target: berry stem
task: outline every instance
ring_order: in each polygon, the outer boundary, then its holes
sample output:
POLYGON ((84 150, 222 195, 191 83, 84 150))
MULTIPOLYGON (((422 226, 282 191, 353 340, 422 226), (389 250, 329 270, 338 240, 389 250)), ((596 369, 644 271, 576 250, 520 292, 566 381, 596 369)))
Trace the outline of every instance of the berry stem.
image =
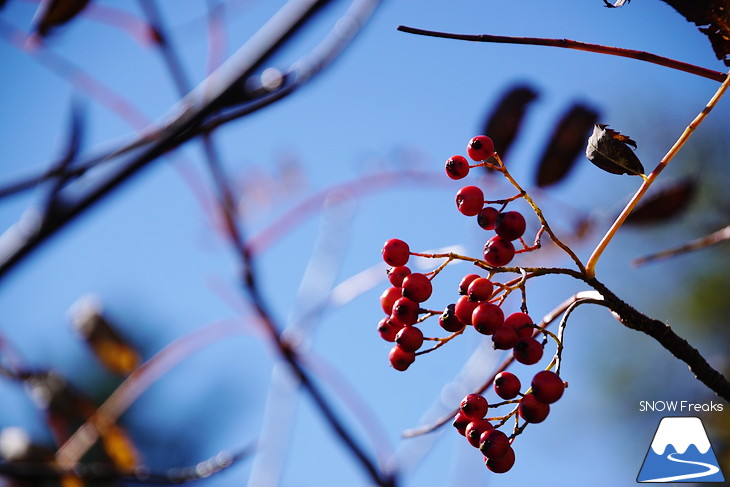
POLYGON ((535 202, 529 195, 512 176, 506 168, 499 155, 495 153, 493 156, 498 163, 497 170, 502 173, 517 190, 522 194, 526 201, 532 208, 534 212, 540 221, 542 226, 554 243, 570 256, 577 266, 581 273, 585 273, 585 268, 583 264, 576 254, 556 236, 550 227, 545 218, 542 211, 535 202))
POLYGON ((512 44, 534 45, 565 48, 629 58, 651 63, 692 74, 709 79, 721 82, 725 79, 725 75, 721 72, 713 70, 643 51, 601 45, 566 39, 558 39, 493 35, 485 34, 479 35, 457 34, 433 31, 400 25, 397 30, 413 34, 477 42, 505 43, 512 44))
POLYGON ((594 278, 596 265, 603 252, 630 214, 659 175, 689 139, 693 132, 704 120, 730 86, 730 71, 708 103, 687 127, 656 167, 647 177, 629 202, 598 244, 589 258, 584 272, 588 278, 594 278))

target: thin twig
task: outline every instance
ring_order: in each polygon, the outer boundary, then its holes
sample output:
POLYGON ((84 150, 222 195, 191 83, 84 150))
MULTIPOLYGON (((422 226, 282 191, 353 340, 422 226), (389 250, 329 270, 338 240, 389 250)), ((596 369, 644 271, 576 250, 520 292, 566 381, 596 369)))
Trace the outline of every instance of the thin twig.
POLYGON ((730 240, 730 225, 725 227, 702 238, 696 239, 682 245, 668 249, 638 258, 632 262, 634 266, 640 266, 652 262, 677 256, 702 249, 726 241, 730 240))
POLYGON ((678 70, 720 82, 724 81, 725 77, 724 73, 705 68, 680 61, 664 57, 648 52, 588 43, 566 39, 558 39, 492 35, 486 34, 476 35, 448 33, 421 29, 400 25, 398 30, 403 32, 434 37, 446 38, 476 42, 502 43, 544 46, 565 48, 611 55, 639 60, 678 70))
POLYGON ((725 77, 724 81, 701 112, 691 122, 655 168, 642 183, 639 189, 625 207, 591 254, 586 265, 586 275, 590 278, 595 277, 595 268, 600 257, 607 246, 654 181, 689 139, 693 132, 704 120, 730 86, 730 71, 725 77))

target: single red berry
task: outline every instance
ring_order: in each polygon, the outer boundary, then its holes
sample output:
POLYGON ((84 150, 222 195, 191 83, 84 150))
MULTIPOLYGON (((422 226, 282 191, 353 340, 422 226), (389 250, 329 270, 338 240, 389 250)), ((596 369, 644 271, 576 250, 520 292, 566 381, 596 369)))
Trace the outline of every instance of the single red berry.
POLYGON ((481 302, 473 311, 471 320, 474 327, 479 333, 486 335, 490 335, 495 332, 498 328, 503 326, 504 320, 504 315, 500 307, 494 304, 486 302, 481 302))
POLYGON ((460 402, 460 409, 464 414, 464 415, 473 420, 484 418, 488 410, 488 403, 485 397, 478 394, 469 394, 460 402))
POLYGON ((457 332, 463 330, 466 325, 457 318, 455 314, 455 304, 449 304, 439 318, 439 324, 441 328, 448 332, 452 333, 457 332))
POLYGON ((405 266, 398 266, 396 267, 391 267, 387 272, 388 279, 392 286, 397 287, 401 287, 402 283, 406 276, 410 275, 411 271, 409 267, 405 266))
POLYGON ((409 247, 407 243, 398 239, 391 239, 386 241, 383 247, 382 252, 383 260, 389 265, 394 267, 403 266, 408 262, 410 253, 409 247))
POLYGON ((404 371, 414 362, 416 357, 414 352, 409 352, 404 350, 397 345, 390 349, 389 360, 393 368, 399 371, 404 371))
POLYGON ((504 456, 510 448, 510 444, 508 436, 500 430, 495 429, 491 429, 484 432, 480 437, 479 448, 483 455, 486 457, 495 459, 504 456))
POLYGON ((495 473, 505 473, 509 471, 514 465, 515 461, 515 456, 514 451, 510 446, 507 451, 503 456, 497 458, 493 458, 485 457, 486 467, 491 471, 495 473))
POLYGON ((513 353, 514 357, 517 361, 526 365, 532 365, 538 362, 542 358, 543 352, 543 347, 540 342, 533 338, 523 338, 514 346, 513 353))
POLYGON ((400 297, 393 305, 392 311, 390 318, 396 325, 409 326, 415 324, 418 318, 419 304, 407 297, 400 297))
POLYGON ((412 273, 404 278, 402 285, 402 293, 404 297, 407 297, 419 303, 427 300, 432 295, 432 283, 428 277, 421 273, 412 273))
POLYGON ((516 331, 512 328, 507 326, 501 326, 496 329, 492 335, 493 347, 497 350, 508 350, 514 348, 520 338, 516 331))
POLYGON ((458 191, 455 198, 458 211, 466 216, 475 216, 480 212, 484 205, 484 195, 481 189, 475 186, 465 186, 458 191))
POLYGON ((389 315, 392 313, 392 309, 395 301, 402 297, 402 290, 397 287, 389 287, 381 294, 380 299, 381 306, 384 312, 389 315))
POLYGON ((467 427, 472 420, 465 416, 460 410, 455 416, 454 420, 453 420, 452 424, 462 436, 465 436, 465 431, 467 427))
POLYGON ((467 148, 467 153, 470 158, 475 161, 483 161, 494 155, 494 145, 492 139, 484 135, 480 135, 472 138, 469 142, 467 148))
POLYGON ((528 338, 532 336, 534 331, 533 321, 527 313, 516 312, 509 315, 505 320, 505 326, 514 328, 520 338, 528 338))
POLYGON ((455 305, 455 314, 458 320, 463 323, 467 325, 472 325, 472 314, 475 308, 481 303, 469 300, 468 296, 461 296, 457 301, 455 305))
POLYGON ((508 400, 515 398, 519 393, 521 386, 519 378, 512 373, 504 371, 496 375, 493 385, 493 387, 498 396, 503 399, 508 400))
POLYGON ((551 371, 543 370, 534 376, 531 383, 532 389, 532 393, 538 401, 548 404, 552 404, 562 397, 565 387, 564 383, 556 373, 551 371))
POLYGON ((464 276, 460 282, 459 287, 459 295, 468 295, 468 289, 471 283, 476 279, 480 277, 479 275, 475 274, 469 274, 464 276))
POLYGON ((422 345, 424 341, 424 336, 421 330, 415 326, 408 326, 401 329, 397 334, 395 338, 395 341, 399 347, 408 352, 416 352, 422 345))
POLYGON ((480 448, 480 442, 482 435, 486 432, 494 429, 493 425, 485 419, 479 419, 473 420, 467 425, 465 432, 465 436, 471 445, 476 448, 480 448))
POLYGON ((401 329, 402 328, 391 321, 389 317, 383 317, 378 324, 378 331, 380 335, 385 341, 392 342, 396 341, 396 336, 401 329))
POLYGON ((480 277, 472 281, 468 288, 467 294, 470 300, 475 301, 485 301, 492 297, 494 285, 488 278, 480 277))
POLYGON ((470 169, 468 161, 463 156, 459 155, 455 155, 448 159, 445 164, 445 169, 448 177, 454 180, 462 179, 468 175, 470 169))
POLYGON ((518 413, 527 423, 539 423, 545 420, 548 415, 550 410, 550 406, 537 400, 533 394, 526 394, 520 399, 518 407, 518 413))
POLYGON ((497 235, 488 240, 484 247, 484 259, 490 266, 499 267, 507 265, 513 258, 515 254, 515 249, 513 243, 497 235))
POLYGON ((516 211, 507 211, 498 214, 494 227, 495 233, 505 239, 510 241, 518 239, 524 234, 526 227, 526 223, 522 214, 516 211))
POLYGON ((493 207, 487 206, 482 209, 477 215, 477 221, 479 226, 485 230, 492 230, 495 228, 495 224, 500 211, 493 207))

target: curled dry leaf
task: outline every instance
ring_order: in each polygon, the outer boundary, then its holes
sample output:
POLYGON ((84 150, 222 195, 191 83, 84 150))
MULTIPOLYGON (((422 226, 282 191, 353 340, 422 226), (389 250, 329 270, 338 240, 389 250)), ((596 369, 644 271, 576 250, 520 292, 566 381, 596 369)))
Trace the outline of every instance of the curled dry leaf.
POLYGON ((41 2, 34 19, 35 31, 40 37, 46 37, 54 28, 66 23, 74 18, 86 7, 90 0, 45 0, 41 2))
POLYGON ((544 187, 554 184, 564 179, 575 164, 583 148, 585 139, 592 126, 596 123, 599 116, 598 112, 580 103, 576 103, 569 108, 558 122, 538 165, 536 179, 537 186, 544 187))
POLYGON ((100 362, 110 371, 125 375, 130 373, 138 367, 141 359, 138 353, 120 334, 102 313, 102 308, 99 300, 93 296, 84 296, 75 303, 71 309, 71 317, 75 328, 84 339, 100 362))
POLYGON ((644 175, 644 169, 642 164, 631 148, 636 148, 637 146, 635 142, 627 136, 608 128, 608 126, 603 124, 595 124, 592 135, 589 137, 586 149, 586 157, 595 165, 605 171, 614 174, 644 175))
POLYGON ((726 66, 730 66, 730 0, 706 0, 700 1, 678 0, 663 0, 670 5, 688 21, 694 23, 704 35, 708 37, 717 58, 723 62, 726 66))
POLYGON ((524 85, 515 85, 502 95, 500 100, 486 119, 481 133, 487 134, 492 140, 496 151, 503 159, 520 131, 528 106, 538 97, 538 92, 530 86, 524 85))
POLYGON ((664 188, 654 195, 643 200, 626 219, 626 224, 633 224, 637 225, 659 223, 665 221, 678 215, 689 206, 695 196, 697 187, 697 181, 693 178, 687 178, 664 188))

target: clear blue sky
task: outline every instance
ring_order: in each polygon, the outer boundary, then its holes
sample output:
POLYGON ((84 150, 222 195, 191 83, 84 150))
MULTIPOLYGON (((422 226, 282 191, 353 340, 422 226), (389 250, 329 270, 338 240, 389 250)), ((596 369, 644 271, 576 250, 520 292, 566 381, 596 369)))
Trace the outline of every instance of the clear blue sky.
MULTIPOLYGON (((463 150, 489 108, 512 82, 526 82, 541 92, 508 163, 528 186, 534 164, 556 121, 569 104, 579 100, 601 110, 603 122, 637 138, 644 166, 651 168, 715 91, 717 83, 637 61, 542 47, 475 44, 397 33, 398 24, 454 32, 566 38, 649 51, 722 71, 705 38, 662 1, 634 2, 622 9, 605 9, 601 0, 419 2, 385 2, 355 42, 331 68, 290 98, 219 130, 214 137, 231 175, 245 187, 246 230, 251 237, 263 232, 308 196, 379 171, 412 167, 441 176, 444 159, 463 150)), ((146 359, 175 339, 222 319, 243 324, 244 334, 215 343, 190 357, 142 395, 123 418, 148 465, 158 470, 197 462, 222 450, 261 441, 260 451, 282 447, 272 458, 282 460, 281 486, 368 485, 362 473, 332 437, 305 396, 287 394, 270 348, 259 336, 235 287, 236 262, 191 188, 209 188, 199 145, 193 142, 174 156, 161 160, 72 225, 15 270, 0 286, 0 336, 13 344, 28 365, 56 368, 99 400, 109 391, 110 376, 102 371, 68 325, 67 308, 85 292, 98 294, 146 359), (272 422, 275 435, 260 429, 268 400, 278 402, 272 422), (284 391, 270 396, 272 382, 284 391)), ((358 197, 342 191, 329 193, 326 204, 303 216, 257 256, 257 271, 278 323, 295 327, 315 366, 333 371, 323 383, 327 387, 344 380, 352 390, 344 395, 368 410, 380 427, 363 427, 334 399, 360 438, 384 437, 383 457, 394 451, 404 471, 404 485, 518 485, 537 480, 547 484, 613 486, 633 483, 660 414, 640 413, 631 387, 605 375, 596 358, 632 362, 619 344, 636 338, 599 311, 579 311, 569 332, 563 373, 570 386, 545 423, 531 427, 516 441, 517 463, 513 471, 500 477, 485 471, 479 454, 449 427, 423 441, 399 441, 400 432, 440 415, 488 375, 500 357, 490 352, 455 385, 448 386, 481 342, 474 334, 462 337, 437 352, 420 358, 405 374, 388 367, 387 348, 374 331, 381 314, 377 300, 386 283, 374 283, 350 301, 301 322, 330 288, 379 263, 381 243, 392 236, 407 240, 416 251, 458 245, 477 257, 485 235, 453 209, 453 193, 463 184, 442 179, 415 182, 402 175, 397 183, 358 197), (606 342, 619 349, 606 354, 606 342), (431 451, 420 449, 437 439, 431 451)), ((0 180, 9 181, 43 169, 63 148, 72 85, 8 43, 1 42, 2 86, 0 93, 0 180)), ((157 53, 90 14, 58 32, 48 45, 130 100, 151 120, 162 117, 178 97, 157 53)), ((602 173, 583 160, 570 179, 551 190, 545 204, 559 231, 572 208, 603 208, 606 217, 617 211, 638 182, 602 173)), ((207 50, 204 2, 159 2, 194 85, 205 76, 207 50)), ((664 276, 668 268, 637 272, 627 262, 647 249, 645 240, 629 234, 598 268, 602 278, 640 303, 643 289, 672 292, 664 276)), ((0 426, 25 425, 37 438, 48 438, 40 416, 19 386, 0 382, 0 426)), ((111 140, 128 139, 133 130, 118 116, 92 100, 87 104, 85 149, 91 154, 111 140)), ((267 2, 235 2, 226 21, 226 51, 230 55, 275 8, 267 2)), ((539 317, 580 287, 557 278, 529 289, 530 308, 539 317)), ((0 228, 7 229, 42 193, 32 192, 0 201, 0 228)), ((10 1, 0 17, 17 28, 28 29, 35 2, 10 1)), ((258 464, 250 459, 204 485, 244 485, 258 464)), ((457 266, 442 279, 431 301, 440 308, 454 299, 454 285, 466 266, 457 266)), ((662 370, 679 381, 688 399, 703 398, 682 366, 667 361, 662 370)), ((722 103, 707 125, 721 131, 728 109, 722 103)), ((307 47, 330 26, 328 17, 301 41, 307 47)), ((306 48, 289 50, 276 67, 285 67, 306 48)), ((595 239, 576 248, 585 259, 595 239)), ((116 2, 97 2, 103 6, 140 11, 116 2)), ((658 302, 655 294, 646 293, 647 307, 658 302)), ((668 233, 667 245, 684 239, 668 233)))

